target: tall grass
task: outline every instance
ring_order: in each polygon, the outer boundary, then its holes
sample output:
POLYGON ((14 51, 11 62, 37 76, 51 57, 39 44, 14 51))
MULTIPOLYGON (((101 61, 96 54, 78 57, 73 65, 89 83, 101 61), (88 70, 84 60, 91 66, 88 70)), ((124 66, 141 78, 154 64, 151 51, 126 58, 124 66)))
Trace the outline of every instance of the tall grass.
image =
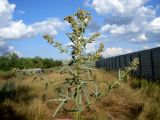
POLYGON ((139 117, 139 119, 144 120, 160 120, 160 85, 159 83, 151 82, 153 81, 141 80, 133 80, 132 84, 131 82, 131 87, 137 90, 141 93, 143 100, 144 108, 143 106, 143 111, 139 117))
MULTIPOLYGON (((40 120, 44 120, 48 119, 48 113, 46 105, 44 104, 42 99, 44 94, 45 94, 44 88, 42 84, 37 83, 35 83, 40 81, 32 81, 31 79, 28 79, 24 80, 16 80, 0 81, 0 111, 1 117, 0 115, 0 120, 40 120)), ((49 95, 49 92, 48 93, 49 95)))

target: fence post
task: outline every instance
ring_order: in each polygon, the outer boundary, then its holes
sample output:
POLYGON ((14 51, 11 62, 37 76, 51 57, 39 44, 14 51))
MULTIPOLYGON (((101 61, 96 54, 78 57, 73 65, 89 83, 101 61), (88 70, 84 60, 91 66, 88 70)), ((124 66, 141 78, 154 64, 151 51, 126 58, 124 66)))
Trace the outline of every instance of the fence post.
POLYGON ((120 56, 117 56, 118 60, 118 65, 119 63, 118 71, 120 68, 120 56))
POLYGON ((155 76, 154 72, 155 74, 154 67, 153 58, 153 54, 152 49, 150 53, 151 60, 151 64, 152 74, 152 78, 154 82, 155 80, 155 76))
POLYGON ((142 77, 141 72, 142 72, 141 67, 141 59, 140 52, 138 52, 139 66, 138 64, 139 68, 139 74, 140 76, 139 75, 141 81, 142 78, 141 77, 142 77))

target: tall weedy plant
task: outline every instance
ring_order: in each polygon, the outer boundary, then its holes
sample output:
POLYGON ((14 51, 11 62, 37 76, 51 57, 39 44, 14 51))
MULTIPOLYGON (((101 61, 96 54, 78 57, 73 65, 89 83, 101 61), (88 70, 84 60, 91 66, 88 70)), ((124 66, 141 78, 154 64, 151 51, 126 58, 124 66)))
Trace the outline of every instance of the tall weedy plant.
MULTIPOLYGON (((44 40, 45 38, 48 42, 48 43, 59 49, 61 53, 70 53, 70 54, 72 58, 71 60, 65 67, 62 71, 62 73, 68 73, 72 76, 70 78, 66 78, 62 83, 57 89, 58 97, 57 99, 53 99, 53 101, 59 101, 60 103, 58 107, 54 113, 53 118, 56 115, 60 108, 62 108, 67 111, 70 112, 75 112, 76 114, 75 119, 77 120, 80 118, 80 114, 85 108, 90 106, 89 94, 88 89, 88 84, 89 80, 86 80, 82 79, 81 75, 86 72, 91 72, 92 69, 87 66, 87 64, 98 59, 102 55, 100 54, 103 50, 104 45, 102 44, 101 43, 98 49, 95 53, 87 55, 85 52, 87 43, 91 43, 96 40, 96 38, 101 35, 98 33, 96 33, 89 37, 85 37, 84 35, 87 27, 91 19, 90 13, 84 10, 80 9, 76 12, 76 13, 70 16, 65 17, 64 20, 68 22, 71 25, 72 31, 71 33, 66 33, 66 34, 69 39, 73 44, 68 47, 61 46, 63 45, 57 41, 55 41, 53 37, 49 35, 44 35, 44 40), (67 105, 70 104, 69 106, 67 105)), ((95 86, 96 91, 95 89, 94 96, 97 98, 99 96, 96 84, 95 86)), ((93 80, 95 84, 97 83, 93 80)))

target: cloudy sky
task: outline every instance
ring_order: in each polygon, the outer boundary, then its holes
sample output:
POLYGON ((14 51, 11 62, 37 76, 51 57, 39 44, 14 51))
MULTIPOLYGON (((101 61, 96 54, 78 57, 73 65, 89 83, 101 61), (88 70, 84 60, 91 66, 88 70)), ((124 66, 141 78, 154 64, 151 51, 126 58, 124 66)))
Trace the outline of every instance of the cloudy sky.
POLYGON ((105 51, 101 54, 105 57, 108 57, 135 51, 152 48, 160 46, 160 0, 40 0, 0 0, 0 55, 3 55, 7 52, 15 52, 19 55, 25 57, 33 57, 37 56, 51 58, 59 59, 63 59, 68 58, 68 55, 63 54, 59 54, 58 50, 47 44, 45 40, 43 40, 42 35, 47 33, 57 37, 55 38, 65 45, 69 44, 69 41, 66 37, 64 33, 69 29, 68 25, 62 20, 65 16, 73 14, 79 8, 81 8, 90 11, 93 18, 88 28, 87 33, 91 34, 95 32, 101 32, 101 37, 95 43, 87 45, 87 52, 94 52, 97 46, 97 43, 103 42, 105 45, 105 51))

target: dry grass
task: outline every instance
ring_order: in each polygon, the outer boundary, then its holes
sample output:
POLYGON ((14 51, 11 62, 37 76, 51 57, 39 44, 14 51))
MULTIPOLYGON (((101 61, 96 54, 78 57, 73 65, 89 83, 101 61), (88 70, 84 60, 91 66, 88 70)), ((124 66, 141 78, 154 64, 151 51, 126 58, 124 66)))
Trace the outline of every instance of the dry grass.
POLYGON ((3 80, 8 79, 13 77, 14 75, 12 71, 0 71, 0 81, 2 79, 3 80))
MULTIPOLYGON (((154 83, 142 82, 134 80, 134 81, 130 83, 126 83, 122 84, 119 88, 112 90, 108 95, 101 98, 96 101, 92 100, 92 109, 86 109, 82 114, 82 120, 160 120, 160 108, 157 106, 160 106, 160 86, 154 83)), ((55 95, 54 90, 56 86, 48 86, 48 89, 46 89, 43 80, 33 80, 31 77, 24 80, 19 80, 17 79, 4 81, 0 81, 0 120, 50 120, 53 113, 58 104, 58 103, 49 102, 45 103, 48 99, 52 99, 55 95)), ((98 86, 102 92, 107 88, 104 83, 101 82, 105 81, 112 82, 112 80, 116 79, 112 73, 108 73, 104 71, 99 72, 93 72, 93 78, 99 80, 98 86)), ((61 75, 54 72, 47 75, 49 80, 58 81, 64 80, 67 75, 61 75)), ((58 113, 57 118, 71 118, 75 115, 66 113, 66 112, 62 110, 58 113)), ((90 75, 83 75, 85 79, 90 75)), ((93 79, 90 76, 89 79, 93 79)), ((93 87, 92 83, 90 86, 93 87)))
POLYGON ((160 120, 160 106, 159 108, 160 104, 160 84, 158 83, 154 83, 150 81, 146 81, 142 80, 143 81, 138 80, 134 80, 131 85, 133 87, 140 92, 143 99, 143 105, 144 103, 143 112, 140 114, 139 119, 142 120, 160 120))

